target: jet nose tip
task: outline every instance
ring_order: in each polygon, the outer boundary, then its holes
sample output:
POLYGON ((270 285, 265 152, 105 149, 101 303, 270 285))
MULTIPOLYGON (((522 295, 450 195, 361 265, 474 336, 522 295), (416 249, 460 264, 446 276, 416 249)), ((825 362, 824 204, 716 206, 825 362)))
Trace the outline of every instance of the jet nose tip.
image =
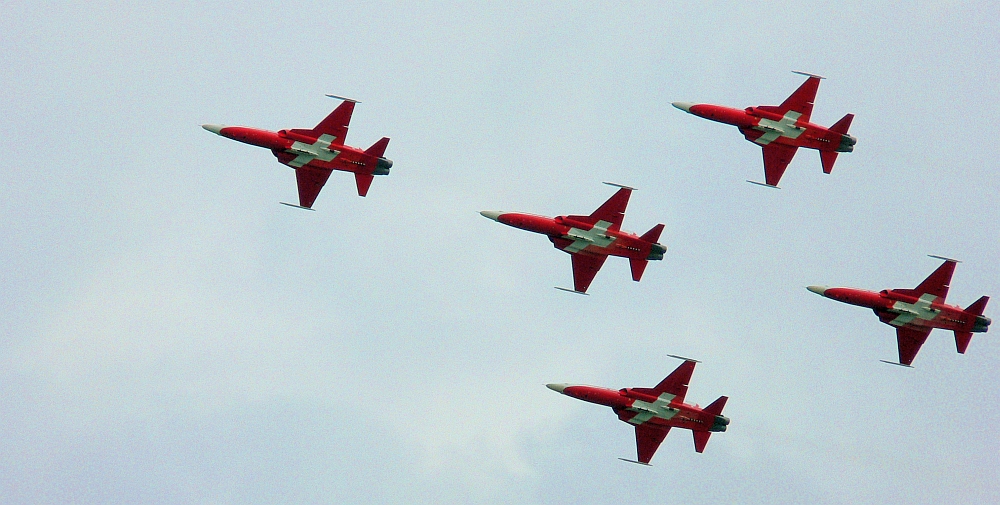
POLYGON ((558 384, 552 383, 554 384, 547 384, 546 387, 554 391, 561 393, 563 393, 565 389, 568 385, 566 384, 558 384))
POLYGON ((226 127, 224 125, 210 124, 203 124, 202 127, 206 130, 216 134, 221 135, 221 130, 226 127))
POLYGON ((672 105, 677 108, 686 112, 690 113, 691 111, 691 107, 695 105, 694 103, 684 102, 673 102, 672 105))
POLYGON ((818 286, 814 285, 812 286, 807 286, 807 290, 809 290, 809 291, 820 295, 823 296, 828 288, 829 287, 823 286, 818 286))
POLYGON ((485 217, 495 221, 498 221, 499 216, 503 213, 500 211, 481 211, 480 214, 485 217))

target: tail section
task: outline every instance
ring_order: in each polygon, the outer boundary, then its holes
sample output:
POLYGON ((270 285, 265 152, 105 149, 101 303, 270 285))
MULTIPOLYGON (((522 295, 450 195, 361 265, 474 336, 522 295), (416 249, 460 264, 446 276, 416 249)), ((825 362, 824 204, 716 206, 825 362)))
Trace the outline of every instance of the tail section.
POLYGON ((821 160, 824 174, 831 174, 839 152, 852 152, 857 139, 847 133, 854 117, 854 114, 847 114, 828 129, 831 133, 839 134, 830 139, 833 142, 839 142, 834 151, 820 151, 821 160))
POLYGON ((990 318, 988 318, 982 315, 989 300, 989 296, 984 296, 966 308, 966 312, 976 318, 973 321, 971 331, 955 331, 955 336, 957 352, 964 354, 970 342, 974 332, 986 332, 991 322, 990 318))
POLYGON ((730 419, 721 414, 728 400, 727 396, 720 396, 717 400, 703 409, 703 413, 714 417, 712 427, 707 431, 692 431, 696 452, 702 453, 710 438, 712 432, 725 432, 730 419))

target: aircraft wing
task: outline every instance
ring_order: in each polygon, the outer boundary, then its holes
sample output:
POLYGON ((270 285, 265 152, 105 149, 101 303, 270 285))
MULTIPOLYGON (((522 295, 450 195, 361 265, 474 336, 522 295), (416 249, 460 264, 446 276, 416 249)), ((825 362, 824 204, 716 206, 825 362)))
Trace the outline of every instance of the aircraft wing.
POLYGON ((765 174, 765 180, 767 185, 777 187, 781 177, 797 151, 797 147, 795 147, 779 144, 772 143, 762 146, 765 174))
POLYGON ((954 260, 945 260, 945 262, 940 266, 918 286, 914 290, 918 296, 925 294, 931 294, 940 298, 941 303, 945 300, 950 286, 950 282, 957 262, 954 260))
POLYGON ((355 105, 355 101, 346 100, 316 126, 312 129, 292 129, 293 132, 309 135, 317 138, 323 135, 330 135, 334 137, 333 144, 344 145, 355 105))
POLYGON ((621 188, 610 198, 589 216, 594 224, 598 221, 605 221, 611 223, 608 229, 615 230, 619 229, 624 218, 624 214, 629 200, 632 188, 621 188))
POLYGON ((809 78, 779 106, 765 106, 764 109, 780 114, 784 116, 787 112, 797 112, 801 114, 799 120, 807 123, 810 119, 815 97, 816 96, 821 78, 817 76, 809 76, 809 78))
POLYGON ((313 167, 308 165, 304 165, 296 169, 296 176, 298 188, 300 206, 308 208, 311 208, 315 200, 331 174, 332 170, 313 167))
POLYGON ((692 360, 686 360, 681 365, 665 378, 653 389, 653 393, 658 396, 661 394, 666 393, 674 395, 676 401, 683 401, 686 395, 689 382, 694 370, 696 362, 692 360))
POLYGON ((590 254, 571 253, 574 278, 574 289, 581 293, 585 293, 592 281, 603 265, 608 256, 602 256, 590 254))
POLYGON ((638 461, 644 464, 648 464, 660 445, 666 437, 669 431, 670 427, 663 427, 663 428, 651 426, 647 424, 635 425, 635 433, 636 437, 638 461))
POLYGON ((929 335, 931 329, 915 329, 904 327, 897 327, 897 337, 899 360, 901 364, 909 366, 912 362, 929 335))

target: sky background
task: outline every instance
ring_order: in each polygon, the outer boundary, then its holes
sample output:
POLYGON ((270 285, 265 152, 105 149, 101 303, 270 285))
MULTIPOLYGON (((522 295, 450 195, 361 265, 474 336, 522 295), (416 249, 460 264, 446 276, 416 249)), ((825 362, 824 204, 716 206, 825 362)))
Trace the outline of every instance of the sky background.
POLYGON ((948 301, 966 306, 984 294, 1000 296, 1000 159, 1000 8, 995 2, 442 2, 120 3, 88 2, 5 2, 0 19, 0 503, 392 504, 837 503, 980 503, 1000 500, 1000 341, 978 333, 965 356, 956 354, 953 334, 934 330, 910 370, 879 363, 897 358, 894 332, 869 311, 818 297, 804 288, 812 283, 877 289, 915 286, 941 263, 926 254, 960 258, 948 301), (358 198, 351 175, 334 172, 310 213, 277 204, 297 198, 293 173, 265 151, 204 132, 203 122, 279 129, 312 127, 337 105, 325 92, 359 99, 347 143, 363 148, 388 135, 392 174, 376 179, 367 198, 358 198), (858 145, 825 176, 815 151, 800 150, 776 191, 745 183, 763 178, 760 150, 732 128, 673 109, 673 100, 742 106, 780 103, 803 81, 793 70, 824 74, 812 120, 828 126, 850 111, 858 145), (544 238, 484 219, 479 210, 589 214, 615 191, 602 180, 636 186, 623 228, 640 233, 661 222, 667 255, 634 284, 626 260, 610 258, 584 298, 552 289, 573 284, 569 258, 544 238), (635 456, 634 432, 608 409, 559 395, 543 386, 557 381, 619 387, 653 386, 679 364, 668 353, 698 358, 687 400, 704 405, 725 394, 731 426, 697 455, 688 431, 673 430, 647 468, 617 460, 635 456))

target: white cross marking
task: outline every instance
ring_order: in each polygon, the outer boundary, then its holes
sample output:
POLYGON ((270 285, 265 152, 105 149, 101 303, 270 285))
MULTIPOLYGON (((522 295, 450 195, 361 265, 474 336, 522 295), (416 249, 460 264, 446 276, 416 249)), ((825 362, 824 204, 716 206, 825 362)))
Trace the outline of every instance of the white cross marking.
POLYGON ((311 144, 295 141, 287 151, 298 156, 287 164, 297 168, 307 164, 314 159, 319 159, 326 162, 331 161, 341 152, 328 148, 337 137, 327 134, 319 136, 315 143, 311 144))
POLYGON ((599 221, 589 230, 584 230, 577 228, 571 228, 564 237, 574 241, 563 250, 571 253, 575 253, 580 251, 591 245, 602 247, 606 247, 615 241, 615 238, 606 235, 608 228, 613 224, 606 221, 599 221))
POLYGON ((753 141, 761 145, 766 145, 782 136, 794 139, 800 136, 806 129, 794 125, 802 114, 798 112, 790 111, 785 114, 781 120, 776 121, 765 118, 760 119, 757 126, 752 128, 766 133, 753 141))
POLYGON ((646 402, 638 399, 634 400, 632 406, 627 409, 638 413, 626 422, 632 424, 639 425, 644 423, 654 417, 665 419, 670 419, 678 413, 678 409, 673 409, 669 405, 676 395, 667 393, 662 393, 655 402, 646 402))
POLYGON ((931 294, 923 294, 916 303, 911 304, 900 301, 894 303, 892 310, 899 312, 899 315, 893 320, 888 323, 897 326, 903 326, 915 319, 928 320, 932 320, 937 316, 940 311, 931 308, 931 304, 937 297, 931 294))

